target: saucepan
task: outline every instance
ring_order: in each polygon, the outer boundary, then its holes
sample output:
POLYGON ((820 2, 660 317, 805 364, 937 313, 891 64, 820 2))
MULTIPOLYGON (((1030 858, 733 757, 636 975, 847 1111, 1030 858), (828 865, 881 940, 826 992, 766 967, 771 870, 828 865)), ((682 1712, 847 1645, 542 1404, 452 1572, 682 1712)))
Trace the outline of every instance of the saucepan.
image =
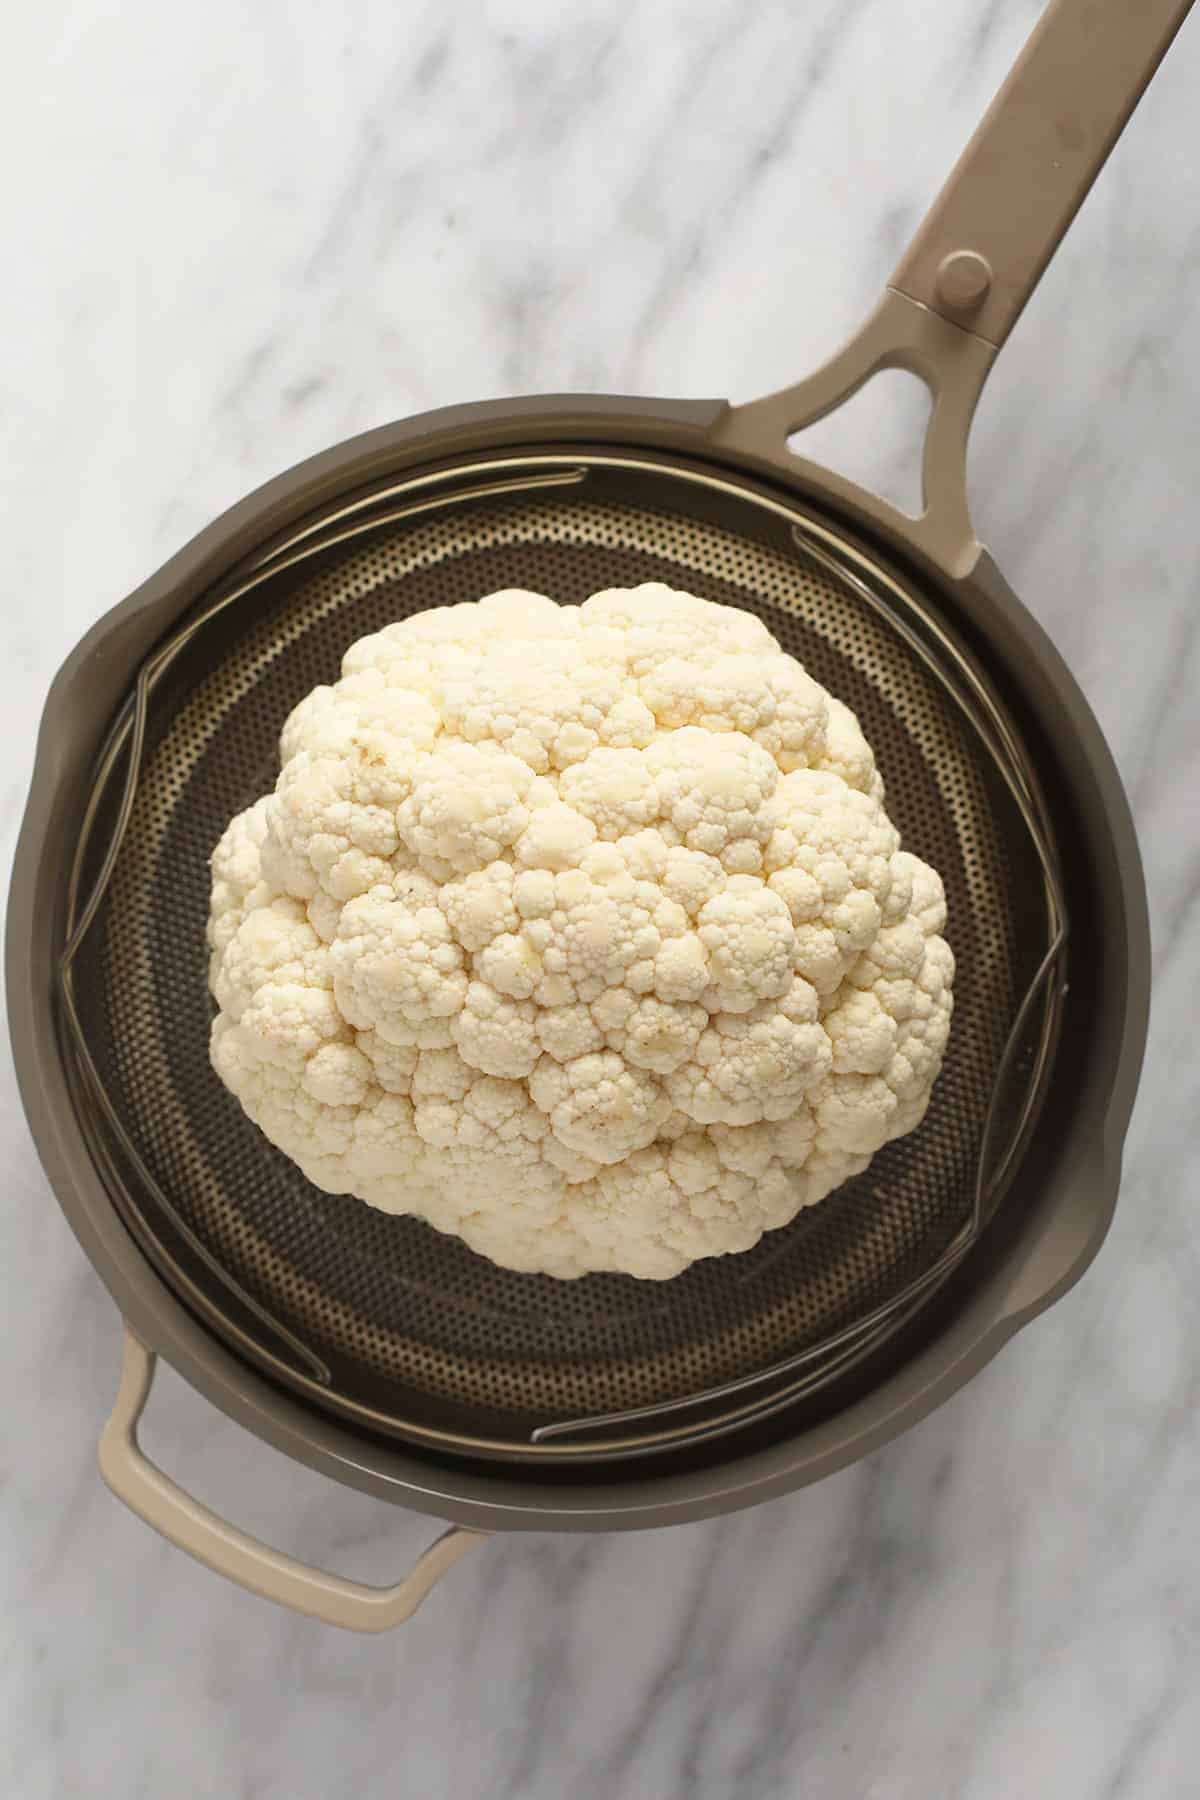
POLYGON ((482 1536, 507 1530, 619 1530, 701 1519, 801 1487, 879 1447, 947 1398, 1081 1275, 1108 1229, 1146 1035, 1150 960, 1145 892, 1131 817, 1113 761, 1074 678, 973 532, 964 482, 968 431, 985 379, 1037 280, 1189 7, 1180 0, 1054 0, 867 320, 832 360, 793 388, 747 404, 573 396, 452 407, 367 433, 303 463, 233 507, 89 631, 52 684, 12 878, 7 953, 10 1026, 24 1104, 53 1191, 126 1322, 124 1373, 100 1450, 104 1479, 147 1522, 212 1567, 258 1593, 343 1626, 375 1631, 408 1616, 438 1574, 482 1536), (952 1047, 925 1124, 876 1158, 868 1185, 813 1209, 742 1256, 713 1258, 662 1284, 600 1274, 569 1283, 502 1270, 421 1224, 320 1195, 245 1122, 210 1069, 203 935, 210 851, 226 821, 267 786, 280 722, 356 637, 408 613, 520 585, 570 600, 646 579, 751 609, 864 723, 905 840, 944 872, 958 973, 952 1047), (261 1440, 349 1485, 449 1521, 451 1528, 398 1587, 374 1589, 307 1568, 221 1521, 145 1459, 135 1435, 158 1355, 261 1440), (919 377, 932 396, 915 517, 797 453, 795 435, 895 367, 919 377))

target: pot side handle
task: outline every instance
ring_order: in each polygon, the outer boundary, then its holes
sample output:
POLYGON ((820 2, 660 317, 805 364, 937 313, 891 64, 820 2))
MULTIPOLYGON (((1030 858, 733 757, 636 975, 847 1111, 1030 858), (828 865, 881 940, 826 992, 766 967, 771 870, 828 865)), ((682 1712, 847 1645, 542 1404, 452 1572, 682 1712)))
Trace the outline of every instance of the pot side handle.
POLYGON ((329 1625, 369 1633, 378 1633, 409 1620, 439 1579, 470 1549, 486 1541, 486 1534, 455 1527, 438 1537, 399 1584, 382 1588, 351 1581, 311 1567, 238 1530, 188 1494, 145 1457, 138 1443, 137 1427, 152 1387, 156 1358, 126 1324, 121 1375, 115 1405, 98 1443, 100 1472, 109 1488, 136 1516, 207 1567, 250 1592, 329 1625))
POLYGON ((1184 19, 1193 0, 1051 0, 894 272, 876 311, 833 359, 796 387, 730 409, 713 434, 715 441, 801 476, 900 535, 953 578, 969 574, 982 550, 970 524, 966 490, 966 451, 970 424, 988 371, 1184 19), (923 512, 914 518, 846 478, 788 451, 787 438, 844 404, 872 375, 889 368, 904 368, 925 381, 933 400, 922 460, 923 512))

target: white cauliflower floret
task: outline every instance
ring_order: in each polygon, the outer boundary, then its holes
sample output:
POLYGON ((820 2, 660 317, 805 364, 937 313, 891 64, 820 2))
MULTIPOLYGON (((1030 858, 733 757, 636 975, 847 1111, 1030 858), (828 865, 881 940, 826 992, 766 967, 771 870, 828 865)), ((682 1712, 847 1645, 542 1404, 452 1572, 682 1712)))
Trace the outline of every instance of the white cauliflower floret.
POLYGON ((372 1079, 381 1088, 389 1092, 407 1095, 410 1091, 419 1052, 414 1044, 391 1044, 370 1030, 361 1030, 355 1033, 356 1047, 366 1056, 372 1067, 372 1079))
POLYGON ((779 770, 770 755, 741 733, 718 734, 692 726, 657 737, 646 751, 647 764, 655 774, 663 819, 674 829, 680 843, 720 859, 724 867, 748 873, 761 866, 760 845, 771 835, 771 817, 765 805, 779 782, 779 770))
POLYGON ((697 599, 658 583, 647 583, 637 588, 605 590, 585 601, 579 611, 585 640, 597 624, 622 636, 623 662, 630 675, 640 680, 674 656, 700 661, 743 652, 766 658, 781 654, 765 626, 751 614, 697 599))
POLYGON ((688 931, 663 943, 655 955, 653 971, 653 986, 656 994, 665 1001, 687 1002, 699 999, 709 991, 711 974, 708 953, 699 933, 688 931))
POLYGON ((504 753, 463 743, 451 743, 414 762, 410 792, 396 813, 396 824, 404 843, 436 879, 486 868, 509 849, 527 829, 536 799, 533 776, 525 763, 504 753))
POLYGON ((342 1042, 324 1042, 306 1061, 302 1084, 307 1093, 314 1099, 331 1106, 359 1107, 367 1097, 375 1079, 375 1071, 368 1057, 355 1045, 342 1042))
POLYGON ((416 753, 412 740, 362 727, 346 729, 344 744, 317 754, 302 748, 286 762, 266 812, 268 830, 263 846, 262 875, 282 890, 308 900, 321 889, 336 900, 344 901, 391 876, 398 847, 396 807, 409 791, 409 770, 416 753))
POLYGON ((877 772, 873 753, 862 732, 856 717, 844 703, 832 696, 827 696, 828 713, 820 762, 820 766, 837 774, 853 789, 862 791, 877 799, 882 799, 883 791, 882 781, 877 772))
POLYGON ((515 877, 511 863, 498 859, 484 869, 475 871, 458 881, 447 883, 440 890, 438 902, 458 940, 467 951, 479 952, 501 935, 516 930, 520 917, 515 902, 515 877))
POLYGON ((712 986, 703 999, 713 1012, 749 1012, 763 998, 784 994, 792 983, 795 935, 785 901, 751 876, 734 877, 722 892, 704 904, 698 917, 698 935, 709 956, 712 986))
POLYGON ((821 1082, 831 1064, 830 1041, 818 1020, 816 992, 798 976, 786 996, 779 1002, 766 1001, 747 1014, 718 1014, 700 1037, 694 1056, 667 1079, 666 1087, 675 1105, 695 1121, 745 1125, 761 1119, 781 1120, 794 1114, 805 1094, 821 1082))
POLYGON ((269 991, 281 985, 316 991, 333 988, 329 953, 307 920, 304 908, 292 897, 275 895, 245 914, 218 956, 212 991, 220 1009, 237 1023, 247 1008, 262 1002, 269 991))
MULTIPOLYGON (((541 1049, 555 1060, 564 1063, 606 1046, 606 1034, 593 1016, 593 1010, 582 1004, 576 1003, 561 1006, 536 1009, 535 1030, 541 1049)), ((611 990, 619 994, 624 990, 611 990)))
POLYGON ((395 765, 403 744, 427 749, 439 734, 440 720, 437 710, 425 696, 388 687, 381 672, 372 670, 344 679, 337 688, 319 687, 302 700, 285 722, 280 739, 281 764, 286 767, 298 753, 307 752, 311 757, 334 756, 365 765, 368 780, 381 777, 389 783, 402 773, 395 765))
POLYGON ((506 1267, 567 1277, 608 1269, 663 1280, 702 1257, 744 1250, 864 1169, 880 1146, 921 1122, 947 1045, 954 967, 940 877, 906 850, 883 809, 883 785, 857 719, 783 652, 754 615, 653 585, 598 594, 577 608, 516 589, 398 621, 349 648, 340 679, 305 696, 284 722, 277 787, 232 821, 213 852, 210 936, 214 1067, 252 1120, 321 1188, 424 1219, 506 1267))
POLYGON ((347 1022, 395 1044, 423 1041, 419 1030, 453 1018, 462 1008, 469 988, 463 951, 453 938, 449 922, 435 902, 419 905, 398 897, 390 885, 376 887, 343 907, 337 938, 328 953, 336 999, 347 1022))
POLYGON ((533 1071, 528 1088, 533 1101, 548 1117, 555 1136, 566 1147, 603 1164, 615 1163, 652 1140, 672 1107, 660 1084, 646 1071, 630 1066, 613 1051, 584 1054, 564 1065, 544 1057, 533 1071))
POLYGON ((680 905, 693 917, 698 917, 704 905, 723 890, 728 879, 720 863, 706 853, 676 845, 665 851, 660 879, 664 894, 680 905))
POLYGON ((897 1042, 897 1025, 871 989, 852 989, 837 1005, 825 1014, 822 1023, 832 1047, 832 1068, 839 1073, 875 1074, 882 1071, 890 1062, 897 1042))
POLYGON ((518 866, 549 871, 559 871, 575 867, 596 837, 596 826, 566 802, 556 800, 534 813, 515 845, 515 856, 518 866))
POLYGON ((605 1024, 607 1045, 636 1067, 651 1070, 659 1074, 670 1074, 692 1056, 708 1023, 708 1015, 702 1006, 673 1004, 653 995, 637 999, 627 989, 609 989, 592 1008, 593 1017, 605 1024))
POLYGON ((531 656, 527 645, 513 643, 497 649, 481 666, 444 685, 444 727, 467 742, 493 741, 524 761, 538 774, 565 769, 589 756, 600 745, 644 745, 654 734, 654 718, 644 704, 626 691, 619 668, 581 662, 579 648, 557 668, 542 652, 531 656))
POLYGON ((492 1075, 518 1079, 530 1073, 538 1059, 540 1049, 535 1028, 536 1012, 531 1003, 507 999, 484 981, 477 980, 470 983, 462 1009, 455 1018, 452 1029, 455 1042, 462 1057, 470 1065, 492 1075))
POLYGON ((799 666, 786 659, 776 659, 766 670, 761 653, 723 655, 711 660, 694 660, 687 657, 672 657, 652 668, 641 683, 641 692, 660 728, 699 727, 711 732, 737 732, 753 738, 784 771, 807 766, 825 747, 830 698, 799 666))
POLYGON ((869 1155, 881 1148, 891 1134, 889 1128, 891 1118, 899 1104, 898 1096, 881 1076, 845 1073, 831 1076, 814 1100, 814 1115, 817 1127, 817 1142, 821 1148, 869 1155))
POLYGON ((564 772, 559 783, 561 797, 578 813, 591 821, 599 837, 610 841, 630 835, 651 824, 660 814, 660 799, 654 776, 640 750, 600 747, 564 772))
POLYGON ((214 983, 219 972, 220 960, 245 916, 250 896, 254 894, 261 904, 270 900, 270 890, 262 883, 262 850, 267 834, 270 796, 264 796, 250 808, 234 817, 214 850, 211 861, 212 877, 208 940, 213 955, 212 978, 214 983))
POLYGON ((355 1111, 352 1137, 344 1159, 348 1179, 332 1191, 357 1192, 362 1185, 370 1183, 374 1204, 387 1211, 422 1210, 419 1184, 435 1173, 428 1165, 423 1142, 416 1131, 414 1106, 406 1096, 375 1092, 355 1111), (418 1198, 414 1201, 407 1197, 415 1187, 418 1198))

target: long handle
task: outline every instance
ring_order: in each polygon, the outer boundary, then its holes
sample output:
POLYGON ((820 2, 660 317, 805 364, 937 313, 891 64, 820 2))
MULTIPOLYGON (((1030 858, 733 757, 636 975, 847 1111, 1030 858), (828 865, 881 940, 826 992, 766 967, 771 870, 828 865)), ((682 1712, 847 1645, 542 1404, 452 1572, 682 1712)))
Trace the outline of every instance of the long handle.
POLYGON ((156 1358, 126 1325, 121 1376, 113 1412, 100 1438, 99 1463, 105 1483, 139 1518, 208 1567, 253 1593, 331 1625, 364 1632, 382 1632, 409 1619, 442 1575, 468 1550, 487 1540, 485 1534, 454 1527, 437 1539, 400 1583, 385 1589, 353 1582, 310 1567, 241 1532, 185 1492, 145 1457, 138 1443, 137 1428, 152 1386, 156 1358))
POLYGON ((795 387, 730 410, 714 434, 716 440, 798 473, 901 535, 952 576, 968 574, 982 550, 970 524, 966 492, 966 448, 971 420, 992 363, 1192 4, 1192 0, 1051 0, 1015 65, 924 220, 872 316, 832 360, 795 387), (887 368, 905 368, 926 382, 933 400, 922 460, 923 511, 914 519, 856 484, 786 450, 787 438, 835 410, 875 374, 887 368))
POLYGON ((897 267, 889 286, 970 330, 997 347, 1002 346, 1185 17, 1193 0, 1057 0, 1046 10, 897 267))

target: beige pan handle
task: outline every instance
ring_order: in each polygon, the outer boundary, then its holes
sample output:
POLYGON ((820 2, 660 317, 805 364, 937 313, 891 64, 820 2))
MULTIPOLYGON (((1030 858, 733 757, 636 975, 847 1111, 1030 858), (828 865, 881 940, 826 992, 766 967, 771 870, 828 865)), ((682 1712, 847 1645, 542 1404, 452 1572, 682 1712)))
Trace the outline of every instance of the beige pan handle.
POLYGON ((486 1534, 453 1527, 436 1540, 399 1584, 385 1589, 353 1582, 310 1567, 237 1530, 177 1486, 141 1453, 136 1430, 150 1392, 157 1359, 126 1325, 121 1376, 114 1410, 100 1438, 99 1459, 102 1476, 113 1493, 147 1524, 209 1568, 256 1594, 330 1625, 363 1632, 382 1632, 409 1619, 442 1575, 469 1549, 486 1541, 486 1534))
POLYGON ((922 463, 923 511, 915 520, 854 483, 798 456, 787 464, 901 533, 951 575, 967 574, 980 553, 966 503, 966 448, 971 419, 989 369, 1189 9, 1193 0, 1052 0, 901 260, 874 315, 832 360, 796 387, 731 410, 716 432, 719 441, 778 462, 789 435, 827 415, 882 369, 904 368, 924 380, 934 398, 922 463))

